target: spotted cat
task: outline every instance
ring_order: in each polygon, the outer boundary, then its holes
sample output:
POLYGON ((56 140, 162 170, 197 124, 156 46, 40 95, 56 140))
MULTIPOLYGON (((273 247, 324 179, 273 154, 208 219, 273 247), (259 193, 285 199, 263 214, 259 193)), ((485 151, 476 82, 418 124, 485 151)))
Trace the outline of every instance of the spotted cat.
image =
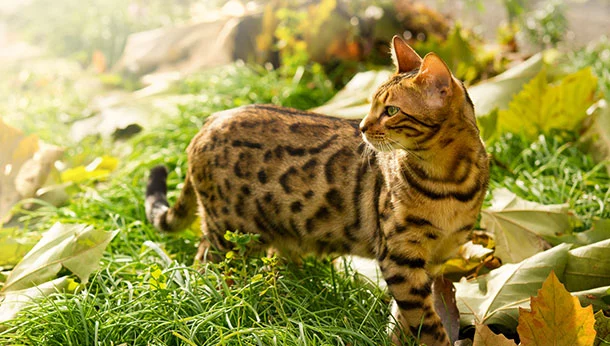
POLYGON ((260 247, 271 247, 291 258, 307 253, 352 254, 376 259, 398 308, 395 318, 402 327, 394 330, 392 337, 396 344, 402 344, 402 335, 412 333, 427 345, 449 345, 450 341, 434 308, 430 287, 441 263, 453 254, 458 246, 465 241, 477 218, 488 185, 488 158, 476 124, 473 105, 462 83, 455 78, 442 60, 432 52, 421 59, 400 37, 394 37, 392 47, 396 71, 374 94, 370 111, 361 122, 335 118, 304 111, 268 105, 252 105, 213 114, 187 147, 189 163, 185 184, 178 199, 170 208, 166 198, 166 168, 152 168, 146 194, 146 211, 148 219, 161 231, 179 231, 192 223, 197 214, 201 216, 203 236, 197 256, 198 260, 213 259, 210 249, 225 250, 230 246, 222 236, 227 229, 260 234, 260 247))

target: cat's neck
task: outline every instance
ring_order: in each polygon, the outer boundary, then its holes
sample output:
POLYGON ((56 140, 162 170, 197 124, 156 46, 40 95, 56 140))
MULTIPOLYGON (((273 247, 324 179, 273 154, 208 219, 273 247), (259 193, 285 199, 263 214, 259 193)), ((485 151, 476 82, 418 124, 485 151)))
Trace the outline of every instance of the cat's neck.
POLYGON ((477 157, 480 153, 483 147, 478 137, 476 138, 464 138, 460 136, 454 136, 454 138, 449 144, 447 141, 437 140, 424 150, 416 150, 410 151, 399 149, 389 152, 383 153, 387 162, 394 167, 393 172, 403 172, 407 170, 422 178, 431 180, 447 182, 461 180, 470 173, 471 165, 477 161, 477 157))

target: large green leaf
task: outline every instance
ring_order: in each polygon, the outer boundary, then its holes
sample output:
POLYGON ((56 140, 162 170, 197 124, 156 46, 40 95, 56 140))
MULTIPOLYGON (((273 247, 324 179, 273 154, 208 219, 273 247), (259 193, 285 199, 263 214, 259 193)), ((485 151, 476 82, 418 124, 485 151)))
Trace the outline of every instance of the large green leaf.
POLYGON ((474 325, 474 322, 500 325, 510 329, 516 328, 518 321, 519 307, 527 308, 531 297, 535 294, 552 270, 562 279, 567 260, 567 255, 571 245, 567 244, 562 244, 546 251, 535 255, 517 264, 506 264, 499 268, 494 270, 487 274, 468 281, 464 280, 456 284, 456 297, 461 316, 460 321, 462 326, 474 325))
POLYGON ((595 329, 597 333, 596 338, 594 345, 595 346, 601 345, 603 340, 605 345, 610 344, 610 318, 606 317, 602 311, 598 311, 595 315, 596 322, 595 323, 595 329))
POLYGON ((82 282, 86 282, 90 274, 98 267, 100 258, 107 245, 119 231, 108 232, 94 229, 90 226, 79 224, 65 224, 57 223, 44 233, 42 238, 26 256, 15 267, 9 275, 1 293, 28 288, 47 281, 55 277, 63 266, 79 277, 82 282))
POLYGON ((503 109, 507 108, 514 95, 518 93, 526 83, 540 72, 544 65, 543 53, 538 53, 527 60, 496 76, 468 88, 468 92, 474 104, 477 117, 485 116, 495 109, 503 109))
POLYGON ((557 237, 556 240, 557 243, 572 243, 578 245, 587 245, 607 239, 610 239, 610 219, 601 219, 599 220, 594 220, 593 223, 592 228, 586 231, 563 235, 557 237))
POLYGON ((606 310, 610 309, 610 305, 601 298, 608 296, 608 292, 610 292, 610 286, 604 286, 602 287, 598 287, 587 290, 579 291, 575 292, 571 292, 574 296, 578 297, 580 301, 582 306, 593 305, 594 311, 601 310, 606 310))
POLYGON ((90 226, 77 224, 69 225, 57 223, 44 233, 42 238, 11 271, 0 293, 2 300, 0 307, 0 322, 11 319, 31 298, 40 296, 53 291, 68 284, 67 277, 55 278, 62 268, 68 269, 79 278, 82 283, 87 282, 89 276, 99 265, 99 261, 106 247, 118 231, 108 232, 94 229, 90 226))
POLYGON ((583 120, 587 115, 586 111, 595 101, 594 97, 597 87, 597 79, 592 73, 590 67, 564 77, 556 86, 548 83, 546 71, 543 69, 540 73, 524 86, 522 91, 517 94, 510 103, 508 109, 500 111, 498 115, 498 130, 502 132, 520 133, 530 138, 534 138, 541 132, 547 132, 551 129, 556 128, 561 129, 576 130, 580 127, 583 120))
POLYGON ((48 281, 36 286, 19 290, 6 292, 2 294, 2 298, 0 306, 0 323, 8 321, 15 317, 17 313, 30 303, 33 299, 40 298, 57 291, 65 289, 69 286, 70 281, 66 275, 53 280, 48 281))
POLYGON ((0 266, 5 267, 10 267, 18 263, 29 250, 35 245, 39 238, 39 234, 34 234, 29 232, 25 232, 17 228, 0 228, 0 266))
POLYGON ((581 139, 587 150, 597 162, 605 162, 606 169, 610 175, 610 108, 606 100, 601 100, 593 107, 592 120, 581 139))
POLYGON ((570 234, 574 225, 579 221, 573 214, 568 211, 568 204, 544 205, 524 200, 518 197, 507 189, 497 189, 492 192, 492 206, 482 211, 481 226, 494 233, 496 244, 496 255, 505 263, 513 263, 521 261, 549 247, 549 243, 558 244, 557 237, 566 234, 570 234))
POLYGON ((603 286, 610 286, 610 238, 596 243, 574 249, 569 251, 567 264, 565 274, 565 283, 568 290, 573 291, 581 291, 603 286))
POLYGON ((325 104, 311 110, 324 114, 352 119, 361 119, 369 112, 370 106, 370 98, 374 91, 384 82, 388 79, 391 74, 389 71, 382 70, 380 71, 371 71, 359 73, 354 76, 342 90, 337 93, 334 97, 325 104))

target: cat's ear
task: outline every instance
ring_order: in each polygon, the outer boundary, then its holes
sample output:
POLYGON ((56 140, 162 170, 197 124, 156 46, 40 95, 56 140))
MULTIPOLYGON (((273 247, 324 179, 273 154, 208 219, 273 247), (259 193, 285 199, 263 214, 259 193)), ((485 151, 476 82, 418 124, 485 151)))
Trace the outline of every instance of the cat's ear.
POLYGON ((392 58, 396 67, 396 73, 400 73, 407 72, 411 71, 420 67, 422 60, 420 56, 403 40, 398 36, 394 36, 392 42, 392 58))
POLYGON ((416 78, 419 81, 424 83, 427 87, 432 88, 441 96, 446 96, 451 94, 452 84, 452 74, 448 67, 440 57, 434 53, 428 53, 424 58, 421 65, 420 70, 416 78))
POLYGON ((424 58, 418 74, 416 77, 416 83, 418 83, 427 94, 426 101, 430 106, 437 108, 443 107, 448 101, 453 93, 453 78, 451 72, 446 64, 439 56, 434 53, 428 53, 424 58))

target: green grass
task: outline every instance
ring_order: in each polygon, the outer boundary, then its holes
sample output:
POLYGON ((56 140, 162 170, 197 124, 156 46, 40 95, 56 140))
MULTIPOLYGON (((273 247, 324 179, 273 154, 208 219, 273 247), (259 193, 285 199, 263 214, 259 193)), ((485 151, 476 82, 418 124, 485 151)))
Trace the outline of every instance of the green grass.
MULTIPOLYGON (((44 231, 55 222, 90 224, 99 229, 121 231, 105 251, 100 268, 80 291, 73 293, 57 293, 39 301, 8 323, 0 334, 0 344, 13 345, 201 345, 390 345, 385 329, 389 318, 388 296, 374 285, 351 272, 337 272, 329 260, 306 259, 301 267, 270 260, 261 256, 243 257, 236 250, 236 256, 198 271, 191 266, 199 235, 190 230, 178 235, 161 235, 145 221, 143 198, 148 168, 158 164, 166 164, 171 170, 168 183, 170 201, 175 200, 187 166, 184 149, 211 112, 248 103, 269 102, 302 108, 309 108, 321 104, 332 96, 334 89, 319 71, 305 71, 301 79, 238 65, 233 65, 188 78, 176 88, 180 93, 199 93, 205 101, 179 106, 180 115, 123 143, 112 144, 98 138, 87 139, 86 143, 69 143, 66 157, 77 157, 84 163, 103 153, 109 153, 120 158, 120 165, 108 181, 82 183, 67 205, 55 208, 47 206, 22 215, 21 220, 33 231, 44 231), (160 245, 164 252, 150 245, 149 241, 160 245)), ((610 217, 608 209, 610 179, 602 165, 597 165, 574 144, 575 134, 562 133, 541 136, 534 144, 512 135, 504 136, 488 147, 494 158, 491 188, 506 187, 527 199, 542 203, 568 203, 588 226, 594 217, 610 217)), ((55 117, 34 121, 33 112, 21 119, 31 132, 48 127, 55 130, 39 132, 44 140, 57 143, 53 133, 68 126, 55 117)))

